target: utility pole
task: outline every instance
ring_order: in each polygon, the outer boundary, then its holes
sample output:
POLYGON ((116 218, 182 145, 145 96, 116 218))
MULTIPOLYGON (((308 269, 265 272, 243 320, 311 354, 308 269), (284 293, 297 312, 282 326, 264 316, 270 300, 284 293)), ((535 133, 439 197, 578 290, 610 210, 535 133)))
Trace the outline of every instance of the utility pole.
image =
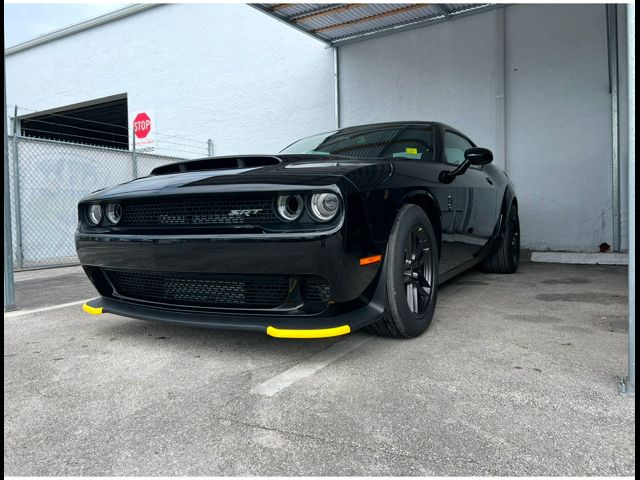
POLYGON ((635 397, 635 4, 627 4, 627 34, 628 86, 629 90, 628 97, 628 162, 629 166, 628 177, 629 186, 628 191, 629 229, 629 250, 628 285, 629 293, 628 320, 629 324, 628 333, 628 373, 621 386, 622 393, 629 396, 635 397))
POLYGON ((6 79, 6 59, 4 59, 4 122, 3 121, 4 129, 4 311, 12 310, 16 309, 14 283, 12 234, 10 192, 9 163, 9 159, 7 123, 6 79))

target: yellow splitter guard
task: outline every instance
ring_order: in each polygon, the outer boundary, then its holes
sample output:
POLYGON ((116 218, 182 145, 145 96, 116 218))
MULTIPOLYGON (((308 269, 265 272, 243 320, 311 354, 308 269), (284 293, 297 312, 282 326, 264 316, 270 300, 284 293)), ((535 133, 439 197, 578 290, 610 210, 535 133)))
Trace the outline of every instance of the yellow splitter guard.
MULTIPOLYGON (((157 315, 163 315, 162 321, 166 323, 184 324, 225 329, 233 329, 237 328, 245 330, 250 329, 263 331, 268 335, 275 338, 292 339, 313 339, 334 337, 348 334, 352 331, 350 325, 340 325, 335 327, 312 329, 290 328, 281 328, 271 325, 260 326, 256 325, 248 326, 247 324, 239 325, 236 323, 225 321, 225 323, 215 325, 211 324, 211 317, 207 316, 207 323, 199 322, 197 317, 192 316, 192 320, 187 320, 183 318, 182 312, 174 312, 174 319, 166 314, 168 313, 154 312, 155 309, 148 307, 146 314, 140 315, 135 315, 128 313, 121 308, 114 307, 113 301, 109 299, 99 297, 83 304, 82 308, 84 312, 93 315, 99 315, 106 313, 122 314, 145 320, 158 320, 157 315)), ((136 310, 140 312, 140 307, 136 305, 136 310)))

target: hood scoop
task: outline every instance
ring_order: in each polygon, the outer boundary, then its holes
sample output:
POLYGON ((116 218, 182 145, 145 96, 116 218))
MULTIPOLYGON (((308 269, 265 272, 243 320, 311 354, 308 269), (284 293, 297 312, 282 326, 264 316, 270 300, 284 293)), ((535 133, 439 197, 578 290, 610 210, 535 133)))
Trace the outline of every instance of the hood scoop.
POLYGON ((186 172, 208 170, 218 170, 248 168, 252 168, 279 164, 283 160, 274 156, 232 156, 230 157, 215 157, 203 159, 193 160, 165 165, 156 168, 151 171, 151 175, 162 175, 186 172))

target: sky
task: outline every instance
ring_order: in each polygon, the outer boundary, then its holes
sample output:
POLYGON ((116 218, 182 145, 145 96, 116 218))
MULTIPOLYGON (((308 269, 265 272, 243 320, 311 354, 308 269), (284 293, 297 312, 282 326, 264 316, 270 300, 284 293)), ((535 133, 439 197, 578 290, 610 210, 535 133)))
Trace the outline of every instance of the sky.
POLYGON ((20 4, 4 3, 4 22, 5 48, 21 43, 43 34, 113 11, 128 5, 127 3, 120 4, 110 3, 58 4, 39 4, 35 3, 27 4, 20 4))

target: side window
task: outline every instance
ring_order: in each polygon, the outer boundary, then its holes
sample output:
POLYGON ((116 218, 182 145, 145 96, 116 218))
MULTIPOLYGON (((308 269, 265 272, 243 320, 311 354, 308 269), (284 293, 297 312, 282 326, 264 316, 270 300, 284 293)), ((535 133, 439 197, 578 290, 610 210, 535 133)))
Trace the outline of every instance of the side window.
POLYGON ((471 143, 464 138, 452 132, 445 131, 444 136, 444 150, 446 163, 457 165, 461 164, 464 160, 464 154, 467 149, 472 147, 471 143))

